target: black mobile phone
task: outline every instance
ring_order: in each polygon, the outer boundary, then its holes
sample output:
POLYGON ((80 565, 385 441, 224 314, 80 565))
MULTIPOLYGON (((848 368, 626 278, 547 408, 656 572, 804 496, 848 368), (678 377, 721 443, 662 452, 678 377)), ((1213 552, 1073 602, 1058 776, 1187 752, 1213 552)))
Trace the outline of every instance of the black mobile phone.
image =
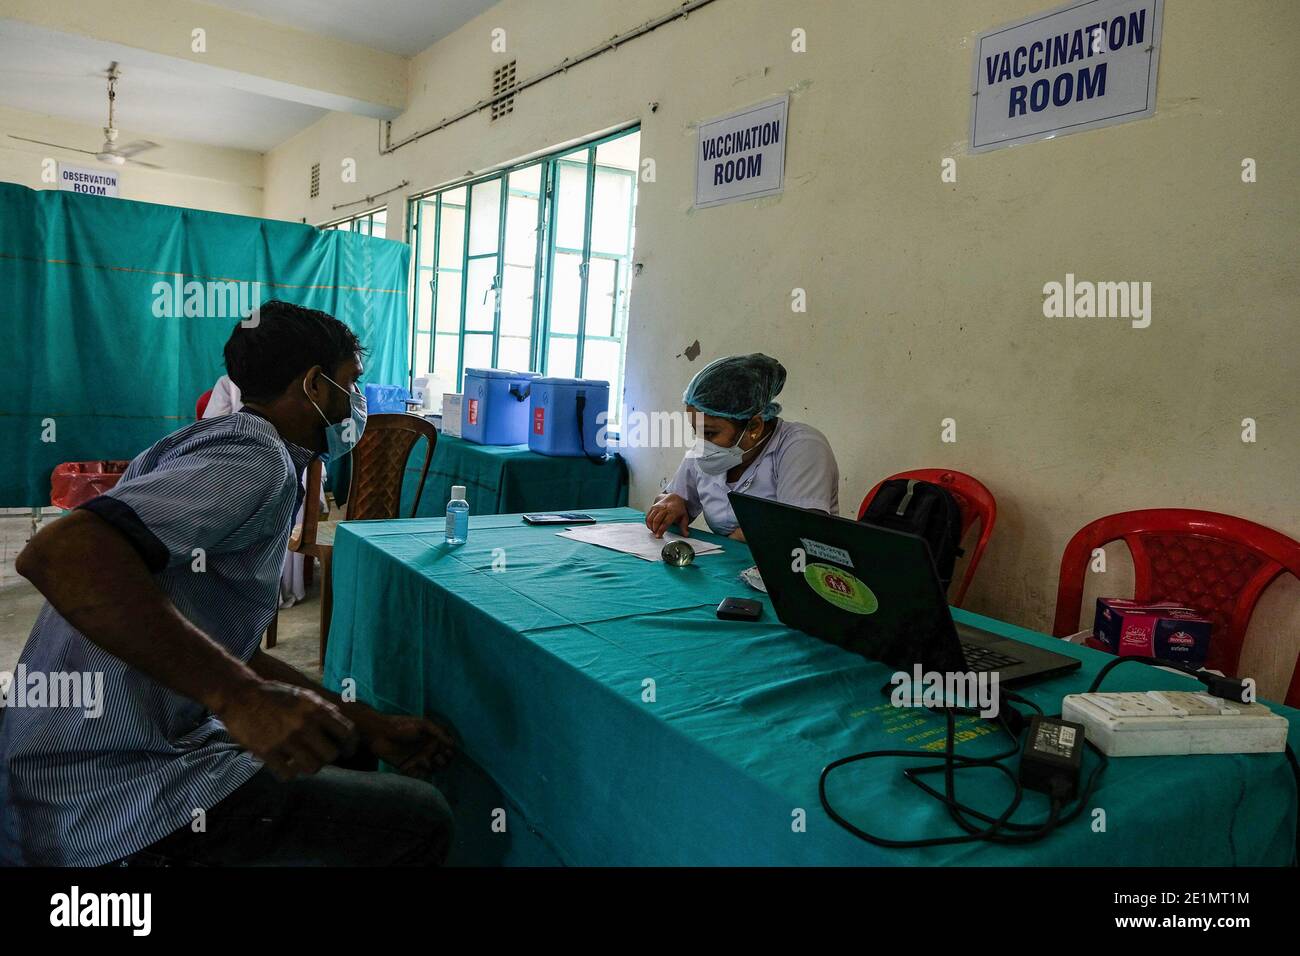
POLYGON ((522 515, 524 521, 533 525, 566 525, 595 523, 596 519, 591 515, 580 513, 535 513, 522 515))
POLYGON ((718 605, 716 613, 718 618, 726 620, 755 621, 760 618, 762 611, 761 601, 745 598, 727 597, 718 605))

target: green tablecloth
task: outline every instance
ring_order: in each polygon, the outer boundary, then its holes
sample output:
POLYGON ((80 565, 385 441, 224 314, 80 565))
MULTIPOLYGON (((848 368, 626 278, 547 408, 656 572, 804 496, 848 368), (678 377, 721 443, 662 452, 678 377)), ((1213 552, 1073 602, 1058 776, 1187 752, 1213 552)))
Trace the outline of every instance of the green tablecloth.
MULTIPOLYGON (((344 523, 337 534, 334 561, 334 614, 325 672, 327 687, 352 677, 360 698, 390 712, 441 713, 462 735, 468 765, 482 769, 489 781, 449 783, 460 835, 477 841, 478 860, 497 841, 496 859, 583 864, 1284 865, 1294 858, 1297 792, 1283 754, 1113 758, 1085 815, 1035 845, 976 844, 891 851, 857 840, 826 817, 817 795, 818 772, 835 757, 875 748, 911 748, 943 738, 941 717, 892 707, 881 693, 891 669, 779 624, 769 603, 759 623, 720 622, 714 607, 728 595, 758 596, 736 578, 752 561, 745 545, 723 539, 726 551, 679 570, 555 536, 557 529, 525 526, 516 515, 473 517, 468 544, 448 549, 437 520, 344 523), (506 807, 507 834, 491 833, 492 808, 506 807), (1092 808, 1105 810, 1105 831, 1094 831, 1092 808), (795 832, 799 811, 806 813, 806 832, 795 832)), ((828 787, 837 811, 875 832, 902 839, 954 832, 944 808, 901 777, 902 761, 882 759, 841 768, 828 787)), ((1082 691, 1108 656, 959 610, 958 619, 1079 657, 1082 670, 1024 690, 1048 713, 1057 713, 1063 694, 1082 691)), ((958 777, 962 799, 990 811, 1003 807, 1010 787, 998 773, 968 771, 958 777)), ((1185 677, 1131 665, 1108 677, 1107 690, 1200 687, 1185 677)), ((960 739, 959 753, 989 753, 1006 746, 1004 734, 960 739)), ((1046 816, 1046 798, 1028 791, 1015 821, 1037 822, 1046 816)), ((640 513, 625 508, 598 513, 602 520, 641 520, 640 513)), ((1292 721, 1292 746, 1300 742, 1300 712, 1275 706, 1292 721)))
MULTIPOLYGON (((472 515, 610 508, 628 504, 627 464, 617 455, 600 465, 583 458, 545 456, 530 451, 527 445, 484 446, 440 433, 417 512, 418 517, 442 517, 453 485, 465 484, 472 515)), ((426 449, 422 440, 414 449, 407 464, 401 501, 402 515, 409 515, 426 449)))

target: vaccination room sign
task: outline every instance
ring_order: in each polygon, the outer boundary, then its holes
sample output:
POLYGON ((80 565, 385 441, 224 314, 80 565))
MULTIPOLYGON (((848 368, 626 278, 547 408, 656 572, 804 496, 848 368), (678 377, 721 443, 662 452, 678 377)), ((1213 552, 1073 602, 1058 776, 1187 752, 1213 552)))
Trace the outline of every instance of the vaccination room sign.
POLYGON ((1147 117, 1155 111, 1160 35, 1164 0, 1085 0, 984 32, 976 38, 972 95, 970 149, 979 152, 1147 117))
POLYGON ((785 150, 789 99, 788 95, 700 124, 698 128, 695 208, 708 207, 734 201, 757 198, 780 193, 783 188, 785 150))

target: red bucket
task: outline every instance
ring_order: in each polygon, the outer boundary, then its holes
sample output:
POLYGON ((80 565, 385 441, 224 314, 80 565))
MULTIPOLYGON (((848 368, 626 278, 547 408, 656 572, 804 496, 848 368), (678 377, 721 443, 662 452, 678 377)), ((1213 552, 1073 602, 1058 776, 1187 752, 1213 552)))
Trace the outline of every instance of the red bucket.
POLYGON ((71 510, 114 487, 130 463, 125 461, 63 462, 54 468, 51 477, 51 505, 66 510, 71 510))

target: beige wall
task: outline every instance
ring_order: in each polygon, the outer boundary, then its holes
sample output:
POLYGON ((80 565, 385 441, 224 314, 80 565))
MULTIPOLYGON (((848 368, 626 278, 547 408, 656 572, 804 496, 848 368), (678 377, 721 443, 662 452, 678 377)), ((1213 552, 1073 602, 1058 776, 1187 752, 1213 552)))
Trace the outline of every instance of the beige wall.
POLYGON ((154 65, 178 76, 203 78, 221 85, 327 109, 345 110, 363 115, 389 117, 397 114, 405 100, 406 59, 399 55, 332 38, 314 30, 311 17, 298 24, 284 24, 196 0, 5 0, 2 15, 11 24, 35 30, 37 36, 48 30, 72 38, 93 39, 99 52, 120 51, 119 57, 131 67, 154 65), (203 48, 193 48, 191 30, 203 29, 203 48))
MULTIPOLYGON (((977 156, 966 155, 972 39, 983 29, 1049 8, 1050 0, 718 1, 705 9, 519 95, 513 115, 494 124, 482 113, 383 158, 376 155, 377 122, 334 114, 266 157, 266 215, 319 222, 338 216, 329 206, 410 180, 412 186, 390 197, 390 236, 401 236, 399 197, 570 139, 634 120, 642 122, 642 154, 657 161, 657 182, 642 184, 637 213, 637 260, 645 265, 632 291, 626 402, 631 409, 674 409, 693 370, 716 355, 758 349, 780 357, 791 373, 783 399, 789 415, 825 430, 839 455, 845 514, 877 478, 907 467, 948 466, 976 474, 999 498, 999 524, 967 605, 1036 628, 1050 628, 1060 553, 1073 531, 1103 513, 1157 506, 1197 507, 1242 515, 1300 538, 1296 236, 1300 233, 1300 118, 1295 97, 1300 68, 1290 44, 1300 32, 1300 6, 1289 0, 1243 0, 1228 14, 1216 0, 1175 0, 1166 5, 1157 114, 1152 119, 977 156), (786 192, 778 197, 692 212, 695 123, 791 90, 786 192), (1151 281, 1155 306, 1151 328, 1137 330, 1115 320, 1043 318, 1041 289, 1070 272, 1082 279, 1151 281), (323 163, 322 196, 309 202, 306 177, 312 161, 323 163), (360 183, 343 184, 336 173, 344 156, 359 160, 360 183), (1259 183, 1240 182, 1242 157, 1259 161, 1259 183), (1241 419, 1258 419, 1259 442, 1240 441, 1241 419), (942 158, 957 158, 958 183, 940 182, 942 158), (791 53, 790 30, 806 29, 808 53, 791 53), (807 290, 808 313, 791 313, 791 289, 807 290), (957 420, 957 443, 940 442, 940 421, 957 420), (681 354, 697 338, 703 351, 694 363, 681 354)), ((492 69, 504 59, 490 50, 490 30, 503 26, 521 79, 672 7, 670 0, 604 2, 506 0, 412 62, 410 110, 394 123, 395 140, 487 96, 492 69)), ((1300 586, 1289 579, 1266 596, 1243 668, 1280 695, 1300 644, 1300 586)), ((676 465, 680 451, 631 450, 632 505, 644 507, 676 465)), ((1122 595, 1129 583, 1120 560, 1093 590, 1122 595)))
MULTIPOLYGON (((166 154, 166 169, 156 170, 130 165, 120 168, 119 198, 260 217, 263 205, 262 179, 263 163, 261 154, 244 150, 215 148, 121 130, 118 141, 123 144, 147 138, 166 148, 156 151, 155 155, 166 154)), ((10 139, 9 134, 87 149, 96 148, 104 139, 102 128, 22 111, 0 107, 0 181, 14 182, 36 189, 58 188, 56 183, 43 182, 43 162, 46 158, 87 168, 102 168, 92 156, 10 139)), ((141 155, 140 159, 153 162, 155 156, 141 155)))

